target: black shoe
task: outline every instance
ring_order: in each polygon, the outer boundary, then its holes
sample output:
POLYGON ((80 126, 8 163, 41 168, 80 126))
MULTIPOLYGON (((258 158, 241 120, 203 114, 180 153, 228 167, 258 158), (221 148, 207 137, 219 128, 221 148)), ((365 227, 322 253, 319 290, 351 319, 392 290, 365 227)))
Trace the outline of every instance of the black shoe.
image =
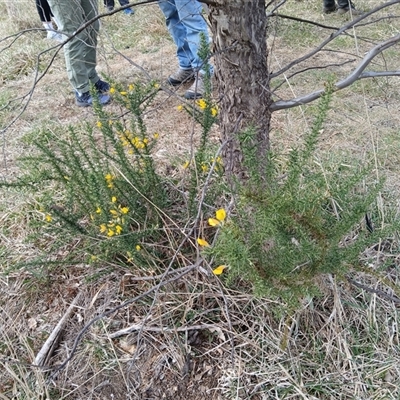
POLYGON ((94 86, 96 90, 99 94, 103 94, 109 92, 110 88, 110 87, 109 83, 105 82, 100 79, 94 84, 94 86))
POLYGON ((337 11, 337 7, 336 6, 332 8, 324 7, 323 12, 325 14, 329 14, 333 13, 337 11))
MULTIPOLYGON (((90 93, 91 92, 86 92, 81 94, 77 92, 75 92, 75 104, 80 107, 88 107, 93 105, 93 98, 90 93)), ((111 99, 112 98, 108 95, 99 93, 99 97, 98 98, 99 102, 101 105, 105 105, 109 103, 111 99)))

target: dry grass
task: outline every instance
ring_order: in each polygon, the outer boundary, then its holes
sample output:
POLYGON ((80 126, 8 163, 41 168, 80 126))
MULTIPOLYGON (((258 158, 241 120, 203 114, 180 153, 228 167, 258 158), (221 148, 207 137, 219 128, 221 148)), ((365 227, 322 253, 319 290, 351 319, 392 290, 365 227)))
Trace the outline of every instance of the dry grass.
MULTIPOLYGON (((105 265, 96 269, 84 264, 71 267, 56 266, 45 271, 23 268, 0 276, 0 399, 204 399, 396 399, 400 397, 399 311, 398 304, 375 293, 364 291, 329 275, 320 282, 321 298, 304 299, 301 310, 289 310, 279 302, 253 298, 244 282, 237 282, 237 290, 224 287, 217 278, 197 269, 101 319, 87 330, 67 367, 49 380, 49 375, 32 366, 36 354, 77 293, 82 292, 81 302, 66 328, 58 349, 50 362, 54 367, 69 356, 78 332, 94 318, 153 288, 159 281, 151 276, 105 265), (113 338, 115 333, 131 326, 132 332, 113 338)), ((399 118, 398 110, 400 87, 398 79, 384 78, 359 82, 353 88, 337 93, 320 141, 320 157, 347 162, 349 158, 361 163, 371 160, 376 163, 376 174, 387 178, 383 198, 396 198, 399 194, 399 118)), ((104 20, 99 55, 99 70, 113 79, 126 83, 141 75, 118 51, 144 69, 154 78, 162 81, 175 66, 174 48, 156 6, 140 8, 132 19, 119 15, 104 20)), ((5 178, 19 176, 17 157, 33 151, 23 138, 43 126, 49 127, 93 120, 93 111, 77 109, 65 74, 63 58, 59 55, 38 85, 24 113, 2 135, 1 176, 5 178)), ((42 218, 32 193, 2 188, 0 198, 0 264, 3 271, 14 269, 18 262, 32 260, 51 237, 35 243, 27 240, 33 229, 30 222, 42 218)), ((31 33, 18 38, 18 44, 0 52, 1 73, 0 122, 4 127, 26 106, 26 100, 16 101, 4 109, 9 100, 25 95, 32 84, 37 53, 50 47, 43 33, 31 33)), ((181 99, 161 93, 147 119, 149 131, 160 132, 160 146, 155 153, 159 163, 167 170, 172 159, 184 160, 192 145, 193 124, 190 118, 175 111, 181 99)), ((276 71, 289 60, 308 52, 325 32, 319 29, 300 28, 292 22, 286 21, 272 28, 269 41, 273 51, 270 57, 271 68, 276 71)), ((283 154, 298 143, 312 120, 314 105, 273 114, 272 146, 283 154)), ((370 287, 391 293, 388 284, 397 289, 399 262, 392 246, 380 246, 365 251, 365 262, 373 269, 381 269, 386 276, 386 283, 361 273, 353 278, 370 287)), ((345 38, 332 43, 331 49, 342 49, 342 53, 323 52, 309 66, 360 58, 369 47, 366 41, 345 38)), ((0 6, 1 38, 28 27, 40 27, 32 1, 10 21, 4 1, 0 6)), ((297 76, 276 93, 283 98, 296 96, 320 87, 327 77, 327 71, 311 70, 304 77, 297 76)), ((282 12, 333 25, 341 25, 343 17, 322 15, 320 1, 288 3, 282 12)), ((357 34, 383 40, 396 24, 385 21, 373 28, 367 27, 357 34)), ((375 61, 374 69, 386 64, 393 70, 399 63, 399 54, 393 51, 375 61)), ((354 63, 329 68, 338 77, 344 76, 354 63)), ((367 0, 359 6, 366 9, 378 4, 375 0, 367 0)), ((51 58, 47 53, 41 63, 41 71, 51 58)))

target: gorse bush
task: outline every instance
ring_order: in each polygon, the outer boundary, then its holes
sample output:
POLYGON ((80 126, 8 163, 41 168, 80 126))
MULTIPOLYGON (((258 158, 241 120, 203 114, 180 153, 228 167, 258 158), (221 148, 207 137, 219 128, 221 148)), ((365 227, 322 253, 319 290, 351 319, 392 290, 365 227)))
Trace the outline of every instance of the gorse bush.
MULTIPOLYGON (((83 236, 90 246, 90 260, 121 258, 130 263, 142 259, 139 255, 144 238, 152 238, 157 242, 160 236, 162 212, 166 207, 167 199, 162 181, 155 171, 154 161, 151 152, 158 138, 158 133, 147 134, 142 115, 158 91, 157 85, 153 83, 146 85, 139 83, 130 86, 124 91, 118 85, 112 89, 115 99, 126 107, 131 113, 132 117, 128 124, 122 119, 116 119, 95 103, 94 110, 98 119, 95 126, 89 124, 68 128, 67 135, 61 135, 45 129, 32 140, 39 151, 37 156, 23 159, 30 167, 31 178, 33 166, 36 170, 34 174, 36 182, 52 182, 52 191, 63 193, 61 201, 47 200, 43 207, 46 213, 46 220, 55 235, 68 232, 83 236)), ((29 177, 25 177, 24 181, 29 181, 29 177)))
POLYGON ((320 102, 318 112, 311 130, 305 137, 303 146, 292 150, 285 167, 281 166, 277 156, 270 152, 268 165, 264 175, 260 176, 256 155, 256 149, 249 146, 253 141, 247 138, 255 133, 250 129, 240 134, 240 141, 244 157, 244 164, 249 175, 247 180, 236 183, 235 203, 229 218, 217 224, 219 229, 213 246, 205 251, 218 263, 227 267, 226 280, 231 283, 241 278, 252 283, 258 295, 277 296, 293 302, 306 295, 316 293, 318 275, 326 273, 342 275, 358 267, 360 253, 369 245, 376 242, 377 236, 362 227, 362 222, 367 212, 372 209, 382 184, 371 179, 368 168, 350 167, 336 162, 333 166, 316 158, 316 145, 329 108, 332 91, 329 87, 320 102))
MULTIPOLYGON (((80 242, 68 254, 67 263, 98 262, 138 269, 163 271, 172 259, 194 262, 198 255, 197 245, 204 250, 202 254, 215 266, 214 273, 230 284, 242 281, 251 284, 258 295, 276 296, 295 303, 301 296, 316 293, 316 278, 325 273, 342 275, 357 267, 360 252, 376 240, 377 232, 372 233, 362 228, 363 218, 373 207, 382 183, 370 180, 368 168, 352 167, 342 163, 322 161, 315 156, 318 138, 327 114, 333 90, 329 85, 320 102, 313 126, 305 137, 303 146, 293 149, 285 163, 271 150, 265 172, 260 174, 256 148, 251 146, 252 128, 238 134, 248 179, 236 182, 232 193, 224 182, 222 161, 209 139, 209 133, 218 116, 218 111, 211 98, 209 66, 205 64, 207 93, 203 99, 177 108, 188 111, 202 128, 200 142, 190 158, 183 163, 179 183, 157 171, 153 150, 159 139, 158 132, 147 132, 144 115, 159 90, 158 84, 136 82, 126 87, 114 83, 111 92, 115 100, 130 112, 121 117, 109 113, 96 102, 93 107, 98 122, 70 126, 66 132, 47 129, 35 134, 32 141, 38 151, 37 156, 25 157, 24 162, 29 172, 15 184, 29 186, 42 193, 40 211, 43 216, 39 231, 53 238, 53 247, 46 250, 45 260, 63 244, 80 242), (227 214, 222 201, 233 198, 232 207, 227 214), (210 218, 207 230, 201 218, 213 215, 217 208, 215 218, 210 218)), ((35 265, 44 265, 40 259, 35 265)))
MULTIPOLYGON (((204 185, 210 188, 221 171, 220 166, 210 171, 210 167, 213 163, 212 146, 208 138, 210 130, 217 116, 217 111, 208 94, 206 98, 180 108, 188 110, 202 126, 200 145, 190 160, 182 163, 181 183, 160 174, 157 170, 153 150, 159 139, 159 133, 147 131, 144 115, 159 90, 159 85, 154 82, 147 83, 137 82, 126 87, 114 83, 110 91, 115 101, 127 110, 123 117, 110 114, 95 101, 94 110, 97 121, 64 128, 46 129, 31 135, 31 141, 37 150, 36 155, 22 158, 22 162, 28 172, 13 185, 32 186, 40 195, 38 211, 43 218, 39 221, 38 234, 33 239, 37 243, 43 241, 43 231, 53 241, 51 249, 46 245, 46 255, 32 265, 48 265, 61 246, 72 248, 67 244, 80 241, 80 245, 63 257, 64 263, 98 262, 144 269, 161 269, 171 258, 179 242, 187 235, 195 235, 194 222, 204 205, 205 197, 212 205, 218 190, 209 190, 204 197, 204 185)), ((188 242, 181 250, 191 255, 196 251, 193 240, 188 242)), ((220 158, 215 163, 220 164, 220 158)))

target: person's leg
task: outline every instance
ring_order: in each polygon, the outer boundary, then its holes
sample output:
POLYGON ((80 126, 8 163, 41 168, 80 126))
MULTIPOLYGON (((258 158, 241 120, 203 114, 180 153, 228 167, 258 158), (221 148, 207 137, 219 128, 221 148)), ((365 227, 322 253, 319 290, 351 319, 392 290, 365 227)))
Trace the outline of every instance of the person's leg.
POLYGON ((114 0, 104 0, 104 6, 108 9, 106 10, 112 11, 114 8, 115 4, 114 0))
POLYGON ((323 0, 323 9, 325 13, 328 13, 335 12, 337 8, 335 1, 336 0, 323 0))
MULTIPOLYGON (((98 20, 86 29, 87 35, 86 48, 84 60, 88 77, 90 82, 94 84, 100 79, 96 71, 97 59, 97 36, 99 31, 100 25, 98 20)), ((81 0, 81 6, 82 6, 84 22, 86 22, 90 20, 98 15, 98 5, 97 0, 81 0)))
MULTIPOLYGON (((132 15, 136 12, 130 7, 129 7, 123 10, 124 14, 128 15, 132 15)), ((128 5, 130 1, 128 0, 119 0, 120 5, 123 6, 128 5)))
POLYGON ((51 19, 52 15, 50 7, 47 1, 48 0, 36 0, 36 6, 40 19, 42 23, 49 22, 51 23, 51 19))
POLYGON ((63 42, 65 38, 59 33, 55 29, 51 18, 55 19, 53 14, 47 1, 48 0, 36 0, 36 7, 40 18, 44 27, 47 31, 47 39, 55 40, 59 42, 63 42))
POLYGON ((193 70, 197 71, 201 70, 203 62, 198 55, 200 44, 200 40, 201 34, 203 34, 207 43, 209 43, 208 27, 202 15, 202 5, 196 0, 174 0, 179 17, 180 23, 183 26, 186 33, 184 41, 189 50, 191 66, 193 70))
MULTIPOLYGON (((68 77, 73 88, 79 93, 83 93, 88 92, 90 87, 89 82, 89 74, 87 66, 87 54, 90 54, 89 59, 93 61, 93 52, 95 52, 94 46, 96 42, 93 43, 93 34, 95 37, 95 31, 93 27, 89 27, 78 34, 65 44, 64 49, 65 58, 68 77), (91 32, 89 35, 89 29, 91 32)), ((96 2, 96 0, 49 0, 50 6, 54 14, 60 22, 60 30, 68 36, 73 36, 75 31, 87 21, 85 17, 87 6, 93 7, 91 1, 96 2)), ((93 71, 95 66, 91 66, 90 72, 92 79, 98 79, 97 74, 95 77, 93 71)))
POLYGON ((350 0, 338 0, 338 8, 341 9, 349 10, 350 8, 355 9, 354 5, 353 4, 350 0))
POLYGON ((192 70, 192 56, 190 48, 186 39, 186 30, 185 26, 181 23, 177 8, 174 0, 160 0, 158 4, 166 19, 166 25, 169 32, 177 48, 177 52, 176 52, 180 69, 190 71, 192 70))

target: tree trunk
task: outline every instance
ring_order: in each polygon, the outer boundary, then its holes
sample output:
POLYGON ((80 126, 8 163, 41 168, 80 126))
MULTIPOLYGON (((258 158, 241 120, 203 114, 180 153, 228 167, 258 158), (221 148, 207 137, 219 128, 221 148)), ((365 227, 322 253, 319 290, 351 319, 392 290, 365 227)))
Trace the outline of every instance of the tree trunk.
POLYGON ((240 179, 245 178, 247 174, 243 164, 243 156, 237 133, 249 127, 253 128, 255 134, 250 138, 251 144, 257 148, 256 154, 260 172, 265 171, 269 146, 269 134, 271 115, 269 108, 271 102, 271 94, 269 88, 269 75, 267 63, 267 50, 266 37, 267 19, 265 7, 265 0, 213 0, 209 15, 213 37, 213 48, 215 67, 215 73, 220 99, 221 138, 223 143, 227 142, 223 152, 224 166, 228 177, 236 176, 240 179))

